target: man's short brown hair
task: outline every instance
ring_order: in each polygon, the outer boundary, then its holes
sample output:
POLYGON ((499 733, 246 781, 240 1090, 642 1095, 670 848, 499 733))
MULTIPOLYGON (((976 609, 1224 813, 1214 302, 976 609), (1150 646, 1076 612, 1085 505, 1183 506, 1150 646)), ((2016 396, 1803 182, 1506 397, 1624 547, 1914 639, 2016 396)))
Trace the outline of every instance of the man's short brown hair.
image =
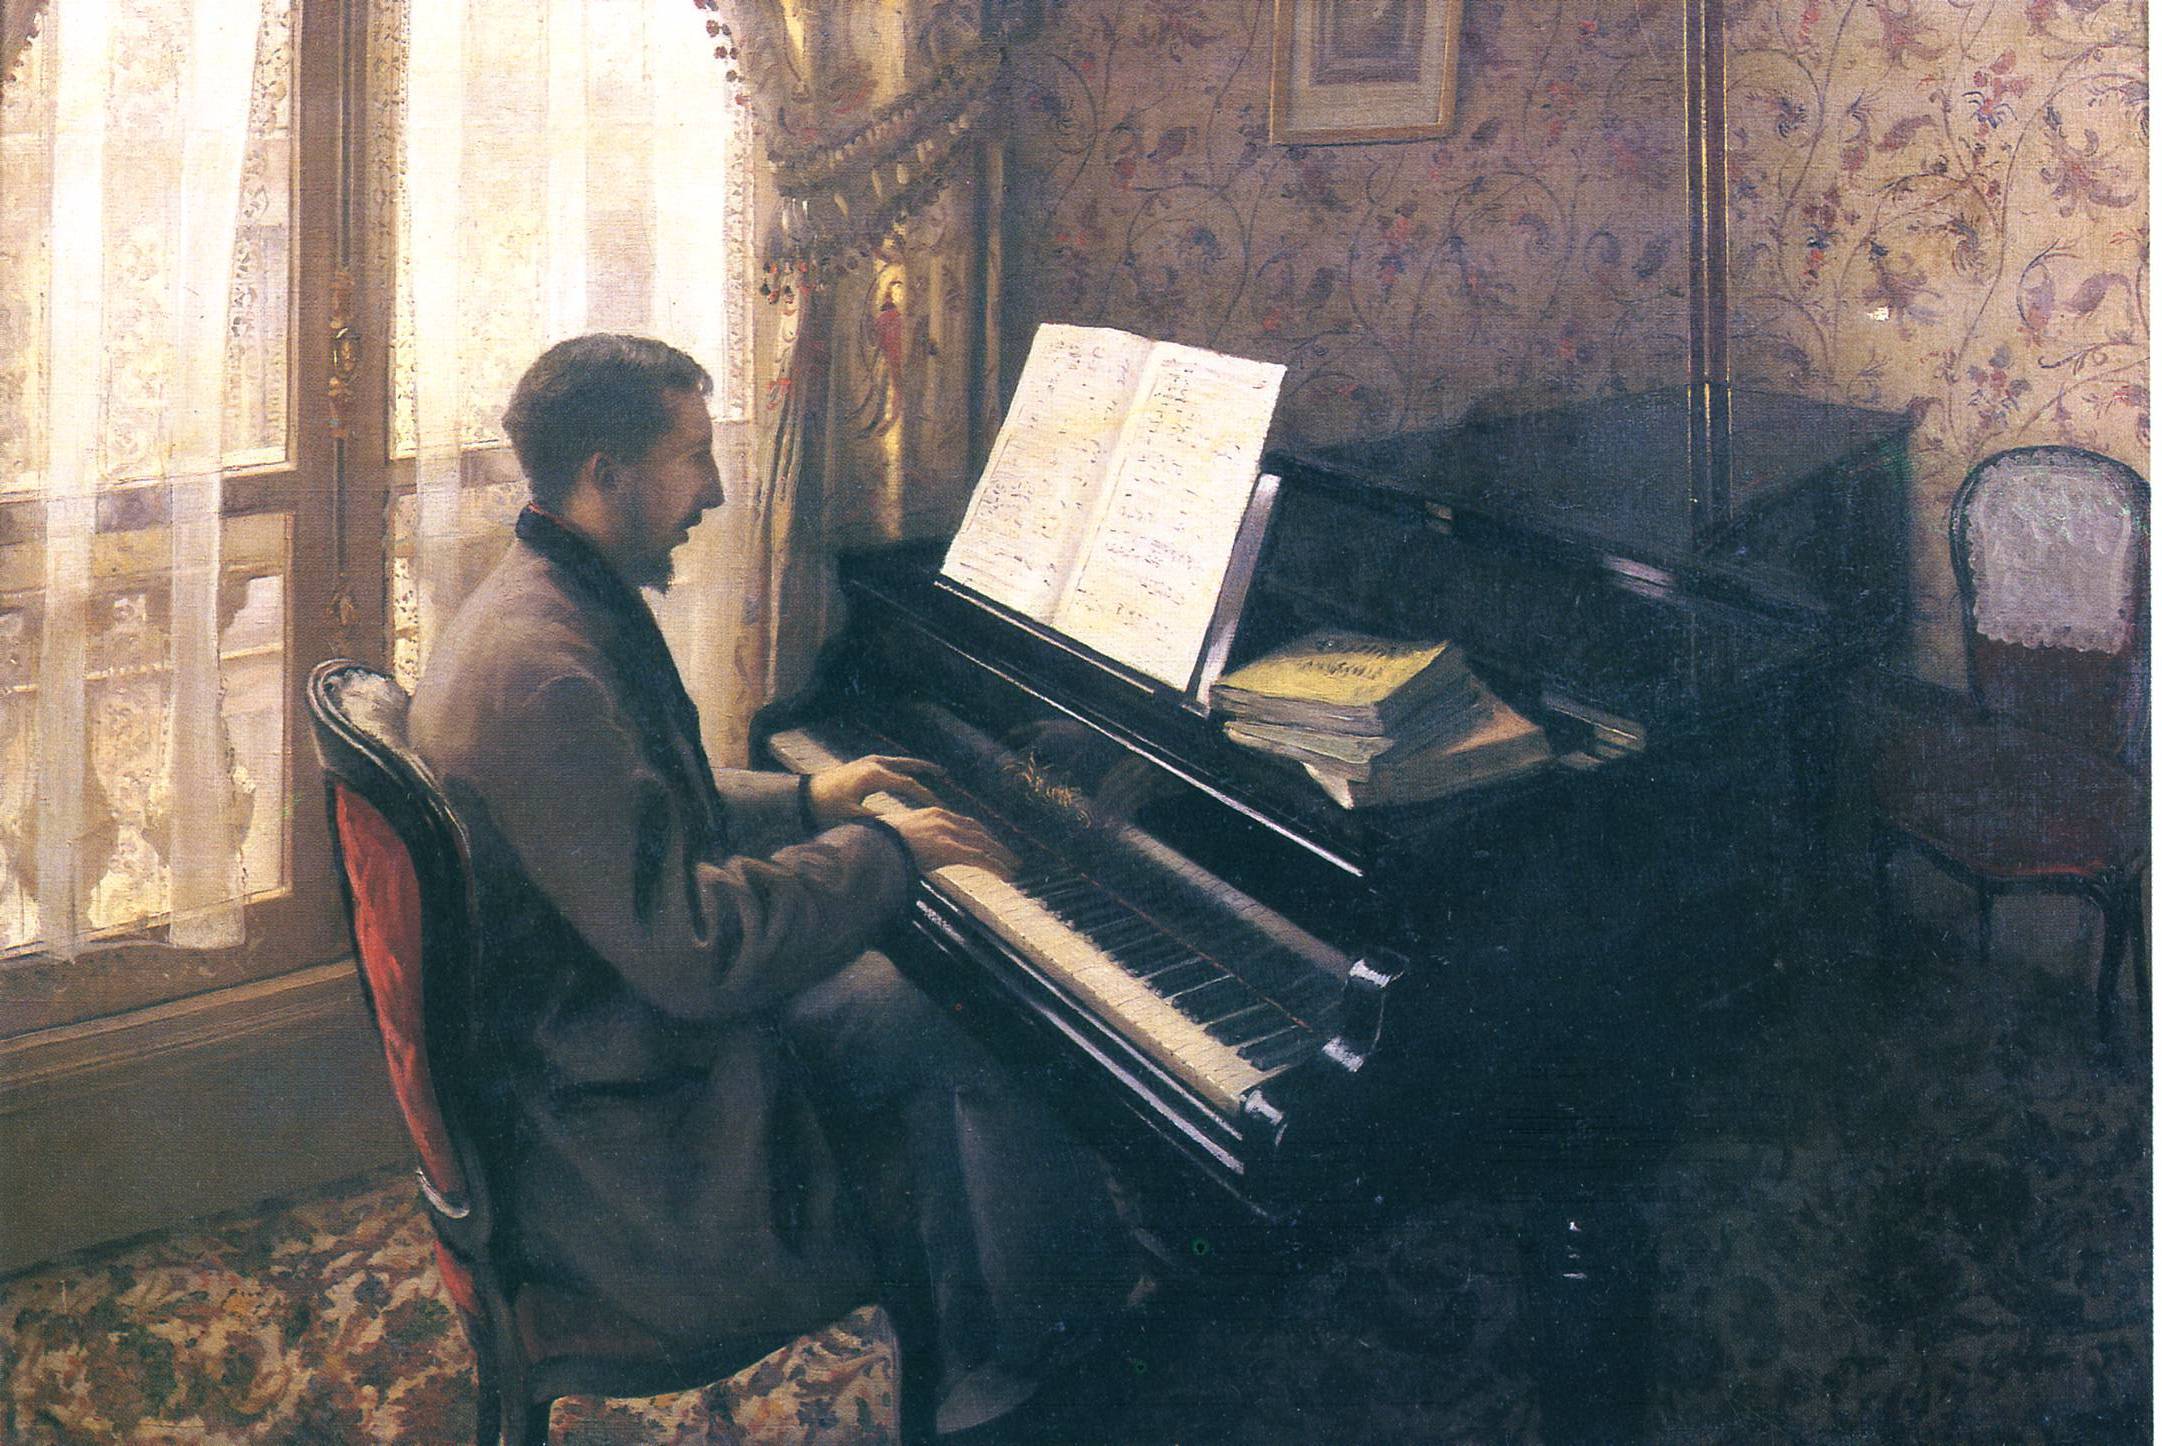
POLYGON ((503 422, 536 504, 548 508, 561 506, 586 460, 597 452, 628 462, 642 461, 672 426, 666 394, 683 390, 710 395, 713 379, 691 356, 659 340, 632 335, 596 333, 565 340, 547 349, 520 378, 504 414, 503 422))

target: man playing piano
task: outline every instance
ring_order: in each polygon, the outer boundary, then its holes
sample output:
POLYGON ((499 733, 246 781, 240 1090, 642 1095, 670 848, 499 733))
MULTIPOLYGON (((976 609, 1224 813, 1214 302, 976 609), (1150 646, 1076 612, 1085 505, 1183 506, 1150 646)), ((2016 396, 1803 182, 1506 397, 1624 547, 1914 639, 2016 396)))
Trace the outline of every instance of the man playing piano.
POLYGON ((987 1056, 870 946, 902 918, 916 873, 958 863, 1010 871, 1011 857, 978 823, 936 806, 928 763, 874 756, 806 777, 710 767, 674 661, 638 588, 668 586, 672 553, 722 494, 705 403, 709 375, 687 355, 651 339, 595 334, 552 346, 519 382, 504 421, 532 491, 513 546, 436 642, 411 710, 412 739, 463 809, 489 899, 488 978, 503 1054, 504 1172, 521 1252, 535 1272, 580 1283, 671 1343, 770 1335, 778 1344, 875 1296, 889 1302, 906 1335, 935 1343, 939 1432, 980 1425, 1025 1400, 1050 1362, 1116 1306, 1135 1276, 1100 1167, 1003 1078, 987 1056), (874 821, 865 800, 879 792, 916 806, 874 821))

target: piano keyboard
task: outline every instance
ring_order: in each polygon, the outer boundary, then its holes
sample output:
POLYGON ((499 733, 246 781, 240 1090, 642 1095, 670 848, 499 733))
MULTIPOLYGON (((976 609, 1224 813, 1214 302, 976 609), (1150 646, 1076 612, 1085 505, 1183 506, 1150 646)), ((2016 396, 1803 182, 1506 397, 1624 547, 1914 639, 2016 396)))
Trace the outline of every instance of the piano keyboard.
MULTIPOLYGON (((971 915, 1071 997, 1228 1116, 1249 1090, 1307 1058, 1331 1036, 1348 957, 1136 828, 1118 827, 1116 845, 1163 883, 1140 896, 1108 885, 985 810, 985 820, 1019 855, 1023 865, 1010 882, 980 867, 949 865, 928 876, 937 892, 971 915)), ((879 749, 859 748, 823 727, 778 732, 768 741, 775 758, 793 771, 814 772, 879 749)), ((882 793, 865 801, 873 814, 889 814, 909 805, 882 793)))

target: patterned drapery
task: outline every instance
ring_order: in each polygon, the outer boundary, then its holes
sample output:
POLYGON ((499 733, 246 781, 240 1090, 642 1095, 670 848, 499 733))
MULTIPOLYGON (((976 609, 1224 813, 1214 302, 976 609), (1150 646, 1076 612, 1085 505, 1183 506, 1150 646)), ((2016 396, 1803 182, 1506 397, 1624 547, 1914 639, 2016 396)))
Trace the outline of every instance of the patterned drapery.
POLYGON ((835 548, 943 533, 959 519, 997 401, 996 230, 1001 155, 983 123, 1002 102, 1003 42, 1021 29, 1030 5, 804 0, 693 0, 711 12, 717 62, 746 91, 765 141, 764 293, 770 303, 759 352, 759 478, 752 553, 764 566, 743 595, 747 625, 732 661, 733 696, 751 704, 796 690, 833 617, 827 560, 835 548))

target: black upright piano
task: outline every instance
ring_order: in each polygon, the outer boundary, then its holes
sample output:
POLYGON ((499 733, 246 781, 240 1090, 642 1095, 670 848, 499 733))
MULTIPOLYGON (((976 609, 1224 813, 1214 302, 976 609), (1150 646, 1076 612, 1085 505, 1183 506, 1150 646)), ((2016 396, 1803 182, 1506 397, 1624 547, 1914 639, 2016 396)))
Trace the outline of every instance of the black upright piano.
POLYGON ((871 751, 921 755, 946 767, 949 801, 988 820, 1024 861, 1016 879, 944 874, 921 885, 900 960, 1073 1108, 1113 1136, 1269 1216, 1293 1211, 1356 1178, 1373 1152, 1433 1156, 1502 1138, 1534 1105, 1599 1092, 1617 1062, 1658 1055, 1648 1038, 1767 966, 1790 924, 1791 874, 1806 864, 1823 798, 1822 720, 1841 673, 1897 636, 1906 606, 1904 424, 1897 416, 1737 390, 1726 397, 1716 485, 1707 492, 1701 398, 1676 390, 1264 458, 1279 492, 1228 658, 1230 665, 1320 625, 1461 643, 1487 685, 1547 729, 1555 759, 1538 770, 1417 806, 1340 809, 1294 765, 1234 745, 1192 693, 1148 681, 940 579, 943 545, 907 545, 843 559, 847 620, 807 694, 761 714, 753 738, 762 763, 807 771, 871 751))

